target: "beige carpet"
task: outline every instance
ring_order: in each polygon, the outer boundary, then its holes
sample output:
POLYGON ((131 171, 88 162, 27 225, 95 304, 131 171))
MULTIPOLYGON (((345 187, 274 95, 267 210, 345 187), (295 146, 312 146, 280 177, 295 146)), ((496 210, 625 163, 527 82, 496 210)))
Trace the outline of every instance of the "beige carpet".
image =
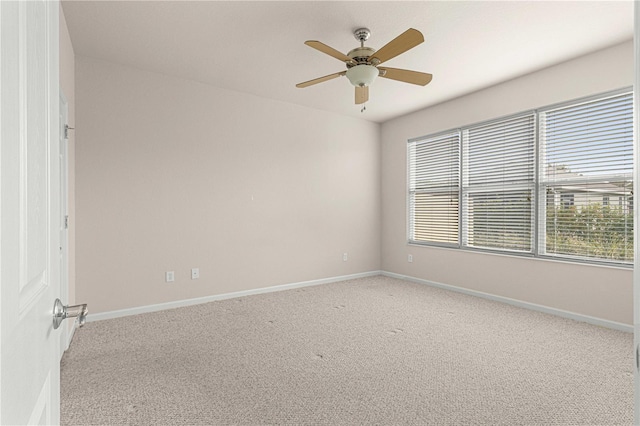
POLYGON ((348 425, 360 424, 413 425, 631 424, 633 420, 632 335, 405 281, 380 276, 216 302, 197 306, 92 323, 77 331, 71 348, 62 360, 62 424, 155 425, 235 424, 348 425))

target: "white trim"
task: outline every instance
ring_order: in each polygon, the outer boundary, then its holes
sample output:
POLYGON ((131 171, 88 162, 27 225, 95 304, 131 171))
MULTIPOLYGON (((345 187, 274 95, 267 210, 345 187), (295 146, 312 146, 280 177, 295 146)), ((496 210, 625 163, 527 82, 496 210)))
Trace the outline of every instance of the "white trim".
MULTIPOLYGON (((507 304, 514 306, 545 313, 578 321, 626 332, 633 332, 633 326, 564 310, 473 290, 386 271, 371 271, 367 272, 307 281, 241 291, 190 299, 162 303, 87 315, 87 322, 91 322, 117 318, 140 314, 196 305, 215 301, 300 288, 380 275, 431 286, 507 304)), ((73 333, 70 334, 69 343, 73 337, 73 333)))
MULTIPOLYGON (((633 282, 633 300, 634 348, 633 353, 635 366, 634 371, 634 425, 640 425, 640 366, 638 357, 640 356, 640 250, 640 237, 638 229, 640 222, 638 214, 640 213, 639 203, 636 201, 634 205, 633 220, 634 218, 634 230, 633 234, 634 242, 634 251, 635 255, 634 259, 633 282)), ((640 139, 638 134, 640 130, 640 12, 640 4, 636 1, 634 5, 634 111, 634 172, 633 187, 637 189, 640 182, 640 167, 639 163, 640 145, 640 139)))
POLYGON ((518 307, 549 314, 591 324, 630 333, 633 332, 633 326, 617 322, 594 317, 564 310, 545 306, 506 297, 491 294, 478 291, 455 286, 431 281, 410 276, 385 271, 381 271, 382 275, 426 285, 469 295, 503 303, 518 307))
POLYGON ((463 251, 466 253, 472 253, 482 255, 509 257, 517 257, 521 259, 526 259, 534 261, 563 263, 569 265, 576 265, 576 263, 587 267, 610 268, 621 270, 633 270, 634 264, 594 262, 586 262, 583 260, 564 257, 556 257, 547 255, 535 256, 531 254, 528 255, 515 252, 499 251, 492 251, 485 249, 479 249, 464 247, 452 247, 429 244, 410 242, 407 241, 406 246, 433 249, 439 249, 459 251, 463 251))
MULTIPOLYGON (((69 182, 68 141, 65 129, 68 124, 68 102, 62 90, 62 86, 59 89, 59 141, 60 147, 59 152, 60 174, 60 218, 61 222, 58 224, 60 236, 60 285, 59 298, 64 305, 68 305, 69 299, 69 229, 64 227, 65 217, 69 216, 69 196, 68 192, 69 182)), ((61 328, 60 359, 68 348, 74 331, 70 331, 66 325, 61 328)))
POLYGON ((91 322, 122 317, 164 310, 201 304, 215 301, 261 294, 312 286, 337 282, 360 278, 380 275, 381 271, 373 271, 333 277, 287 284, 235 292, 169 302, 105 312, 87 315, 86 322, 91 322))

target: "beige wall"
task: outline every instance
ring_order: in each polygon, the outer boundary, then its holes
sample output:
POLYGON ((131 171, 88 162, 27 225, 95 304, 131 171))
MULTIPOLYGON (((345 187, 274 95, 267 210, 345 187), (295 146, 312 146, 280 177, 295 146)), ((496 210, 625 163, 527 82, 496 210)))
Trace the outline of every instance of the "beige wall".
POLYGON ((382 269, 397 273, 627 324, 632 324, 632 270, 406 245, 406 143, 407 139, 533 108, 633 85, 633 47, 630 41, 379 125, 82 57, 76 57, 77 115, 77 220, 72 206, 72 234, 77 222, 77 301, 88 302, 94 313, 382 269), (175 270, 176 283, 164 283, 164 271, 175 270), (188 277, 192 267, 200 267, 201 279, 193 281, 188 277), (342 252, 349 252, 349 261, 342 262, 342 252), (413 254, 414 263, 407 263, 407 254, 413 254))
MULTIPOLYGON (((70 127, 75 127, 75 59, 74 52, 62 7, 60 4, 59 16, 60 22, 60 38, 59 43, 60 65, 60 86, 68 104, 68 122, 70 127)), ((75 187, 75 132, 70 130, 68 142, 68 191, 69 225, 69 289, 68 300, 70 304, 75 303, 75 187)))
POLYGON ((373 123, 221 89, 193 82, 76 56, 77 145, 76 149, 77 273, 77 300, 88 303, 93 313, 377 270, 380 266, 380 126, 373 123), (190 268, 200 267, 200 280, 190 280, 190 268), (176 273, 175 283, 165 283, 165 270, 176 273), (348 252, 349 260, 343 263, 342 253, 348 252))
POLYGON ((406 199, 406 145, 408 139, 556 103, 633 85, 633 42, 629 42, 552 67, 385 123, 381 127, 382 149, 382 270, 479 291, 626 324, 633 324, 632 269, 589 266, 574 263, 540 260, 448 249, 408 245, 406 235, 407 220, 406 199), (407 261, 408 254, 413 254, 413 264, 407 261))

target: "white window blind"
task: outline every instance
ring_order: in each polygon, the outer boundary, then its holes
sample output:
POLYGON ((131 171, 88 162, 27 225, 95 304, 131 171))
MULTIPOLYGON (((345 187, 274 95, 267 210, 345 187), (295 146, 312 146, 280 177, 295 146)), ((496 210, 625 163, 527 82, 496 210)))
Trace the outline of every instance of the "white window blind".
POLYGON ((542 112, 540 116, 541 165, 540 174, 541 185, 540 200, 541 219, 539 228, 540 250, 542 254, 583 259, 598 259, 631 264, 633 256, 633 93, 618 95, 542 112))
POLYGON ((531 113, 467 128, 463 132, 463 245, 487 249, 527 252, 533 251, 533 237, 535 178, 535 115, 531 113))
POLYGON ((468 126, 449 132, 410 141, 408 150, 409 172, 409 242, 433 245, 444 245, 592 262, 632 265, 633 258, 633 92, 626 90, 545 108, 534 112, 468 126))
POLYGON ((408 148, 409 176, 409 242, 427 242, 457 247, 459 239, 459 189, 460 139, 459 132, 455 132, 425 139, 410 142, 408 148))

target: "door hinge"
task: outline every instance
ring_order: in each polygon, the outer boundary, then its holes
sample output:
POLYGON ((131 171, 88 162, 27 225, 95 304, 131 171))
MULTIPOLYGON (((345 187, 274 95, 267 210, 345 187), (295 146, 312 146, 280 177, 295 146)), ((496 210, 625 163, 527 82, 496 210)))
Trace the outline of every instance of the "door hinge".
POLYGON ((73 130, 76 128, 70 127, 68 126, 70 125, 65 124, 64 129, 64 138, 67 139, 69 138, 68 132, 69 130, 73 130))
POLYGON ((65 215, 64 220, 64 229, 68 229, 69 227, 69 216, 67 215, 65 215))

